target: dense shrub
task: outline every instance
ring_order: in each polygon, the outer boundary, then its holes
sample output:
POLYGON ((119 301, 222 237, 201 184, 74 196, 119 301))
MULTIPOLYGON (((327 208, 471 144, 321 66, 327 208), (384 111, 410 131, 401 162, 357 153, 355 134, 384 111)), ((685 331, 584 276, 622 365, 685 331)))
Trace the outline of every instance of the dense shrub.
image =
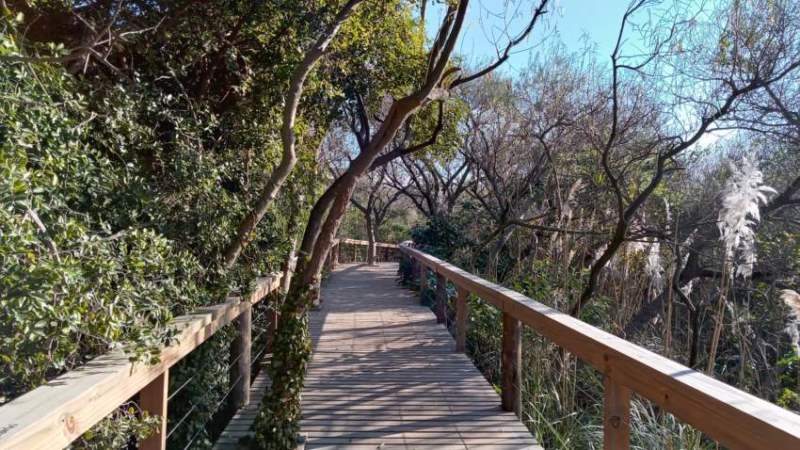
POLYGON ((463 227, 463 222, 459 219, 465 216, 433 216, 426 223, 414 227, 411 231, 411 235, 414 242, 426 251, 436 256, 445 259, 449 259, 457 250, 474 243, 470 242, 465 234, 460 231, 463 227))
MULTIPOLYGON (((175 309, 203 302, 195 280, 202 270, 196 259, 156 231, 144 226, 120 229, 112 226, 121 213, 127 215, 129 202, 111 205, 113 197, 135 196, 142 181, 132 165, 115 161, 92 143, 89 121, 94 120, 84 97, 77 93, 72 82, 61 70, 26 64, 12 64, 0 70, 0 131, 0 201, 4 205, 0 213, 0 302, 5 313, 0 320, 3 395, 9 397, 42 383, 47 377, 74 366, 113 347, 123 347, 134 359, 147 361, 158 358, 157 348, 170 340, 172 333, 167 326, 175 309)), ((7 38, 1 42, 5 53, 13 51, 13 43, 7 38)))
MULTIPOLYGON (((158 348, 172 339, 171 319, 198 306, 220 302, 230 291, 248 292, 256 276, 279 270, 327 176, 318 166, 316 151, 352 86, 384 92, 407 85, 422 68, 405 63, 423 44, 418 38, 406 39, 414 21, 404 3, 385 3, 382 8, 366 8, 345 26, 323 61, 308 77, 296 124, 299 162, 232 270, 221 270, 219 255, 254 202, 281 155, 280 131, 285 93, 293 70, 321 28, 337 11, 339 1, 181 2, 114 3, 42 2, 3 5, 0 14, 0 231, 0 309, 13 312, 0 318, 0 403, 6 402, 110 349, 121 348, 134 360, 147 363, 158 358, 158 348), (373 27, 378 18, 395 21, 398 26, 373 27), (109 35, 94 41, 96 30, 108 27, 109 35), (84 52, 88 41, 98 53, 84 52)), ((170 447, 209 448, 214 432, 214 416, 225 413, 223 401, 228 389, 228 349, 233 333, 225 330, 171 370, 171 390, 188 383, 170 406, 170 426, 183 422, 170 438, 170 447)), ((117 447, 148 432, 150 421, 132 403, 116 412, 75 446, 101 448, 117 447)))
MULTIPOLYGON (((114 348, 123 349, 134 362, 149 363, 158 359, 158 349, 173 339, 172 319, 200 305, 220 302, 230 290, 248 292, 256 275, 279 270, 296 230, 289 230, 287 215, 293 213, 301 221, 310 200, 319 190, 315 158, 302 157, 299 174, 290 179, 284 194, 260 225, 253 242, 234 269, 225 273, 217 270, 217 258, 279 154, 277 111, 256 101, 245 107, 231 106, 229 111, 212 111, 217 102, 181 95, 179 74, 165 69, 169 61, 155 59, 128 78, 112 79, 90 72, 77 76, 61 65, 38 60, 37 54, 60 54, 59 46, 32 44, 22 50, 19 17, 0 24, 0 56, 7 58, 0 67, 0 275, 0 337, 0 403, 4 403, 58 375, 114 348)), ((172 390, 189 377, 195 377, 170 407, 171 425, 189 412, 182 429, 170 437, 170 444, 182 447, 194 438, 193 449, 211 446, 205 430, 228 389, 227 355, 232 334, 224 331, 172 370, 172 390)), ((117 448, 151 432, 153 421, 129 402, 75 444, 78 448, 117 448)), ((275 89, 262 95, 279 93, 281 82, 272 77, 275 89)), ((317 111, 323 118, 330 106, 324 103, 317 111)))

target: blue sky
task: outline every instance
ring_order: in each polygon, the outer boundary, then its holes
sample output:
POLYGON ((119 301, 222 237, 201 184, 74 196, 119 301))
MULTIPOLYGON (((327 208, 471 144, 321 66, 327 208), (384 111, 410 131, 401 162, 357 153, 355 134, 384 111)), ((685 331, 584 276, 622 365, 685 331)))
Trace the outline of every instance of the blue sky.
MULTIPOLYGON (((620 21, 630 0, 556 0, 549 5, 544 26, 536 28, 533 35, 525 45, 519 46, 519 50, 511 57, 503 69, 504 73, 515 73, 522 69, 536 52, 536 45, 541 44, 544 38, 551 40, 556 39, 564 44, 568 51, 579 51, 590 45, 601 61, 608 59, 615 42, 620 21)), ((529 18, 533 1, 473 0, 470 7, 457 51, 469 61, 475 63, 490 61, 496 54, 496 47, 492 40, 496 40, 501 48, 508 40, 503 34, 503 30, 509 30, 512 35, 517 34, 524 26, 529 18), (525 9, 515 10, 511 8, 521 4, 525 9)), ((426 19, 428 35, 432 38, 441 19, 443 12, 441 5, 429 6, 426 19)))
MULTIPOLYGON (((511 76, 525 70, 529 60, 536 56, 537 51, 556 42, 563 44, 568 52, 580 52, 588 47, 595 55, 601 64, 608 64, 618 35, 619 25, 631 0, 551 0, 546 20, 538 25, 526 43, 519 45, 518 49, 498 71, 511 76)), ((496 58, 498 46, 503 50, 509 38, 503 34, 505 29, 514 37, 522 30, 531 16, 531 9, 538 0, 471 0, 465 23, 456 52, 474 66, 480 67, 496 58), (523 7, 517 11, 514 7, 523 7)), ((429 3, 426 19, 426 30, 430 39, 434 38, 444 11, 442 4, 429 3)), ((641 52, 643 47, 637 32, 629 27, 625 32, 622 54, 641 52)), ((705 134, 699 143, 702 147, 716 143, 720 138, 732 135, 731 131, 705 134)), ((688 3, 691 7, 709 11, 715 0, 694 0, 688 3)), ((647 19, 648 11, 644 10, 634 16, 633 23, 647 19)), ((670 4, 666 2, 649 11, 659 13, 658 8, 669 8, 670 4)))

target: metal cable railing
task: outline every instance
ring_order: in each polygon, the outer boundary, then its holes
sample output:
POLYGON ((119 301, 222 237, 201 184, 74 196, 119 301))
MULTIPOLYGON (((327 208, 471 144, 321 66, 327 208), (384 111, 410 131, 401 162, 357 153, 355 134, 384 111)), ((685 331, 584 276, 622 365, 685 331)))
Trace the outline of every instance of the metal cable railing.
MULTIPOLYGON (((175 434, 192 421, 193 416, 200 413, 207 414, 207 418, 188 439, 184 449, 191 448, 202 435, 210 432, 209 427, 217 420, 222 408, 228 401, 242 379, 242 374, 228 381, 229 387, 221 398, 206 412, 189 399, 185 400, 191 407, 170 427, 166 440, 174 440, 179 434, 175 434)), ((250 348, 253 361, 250 366, 251 371, 262 363, 262 357, 267 353, 269 343, 266 336, 270 331, 269 307, 254 308, 253 321, 254 325, 259 323, 263 324, 259 333, 253 336, 252 342, 264 342, 257 350, 250 348)), ((192 375, 170 394, 167 400, 168 402, 194 383, 197 378, 196 375, 192 375)), ((229 374, 245 354, 241 352, 228 362, 226 369, 229 374)), ((241 337, 240 333, 235 337, 241 337)))
POLYGON ((169 395, 167 400, 168 402, 185 388, 195 377, 195 375, 193 375, 187 379, 184 383, 172 392, 169 395))
MULTIPOLYGON (((238 381, 242 380, 240 375, 235 381, 231 383, 231 386, 226 393, 215 405, 212 409, 209 415, 210 418, 203 425, 203 427, 201 427, 190 437, 189 441, 184 448, 184 450, 190 448, 196 440, 203 432, 207 432, 206 428, 213 419, 215 414, 219 411, 221 407, 226 401, 234 391, 237 386, 238 381)), ((169 439, 169 433, 168 436, 169 439)))

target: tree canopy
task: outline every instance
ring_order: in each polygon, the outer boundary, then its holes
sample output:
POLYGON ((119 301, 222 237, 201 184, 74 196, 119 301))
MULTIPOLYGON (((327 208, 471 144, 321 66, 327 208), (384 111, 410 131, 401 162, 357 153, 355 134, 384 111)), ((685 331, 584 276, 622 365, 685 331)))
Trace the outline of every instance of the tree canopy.
MULTIPOLYGON (((503 2, 493 56, 477 65, 460 43, 476 29, 467 11, 493 7, 466 0, 60 1, 0 0, 0 310, 0 405, 111 349, 123 349, 133 362, 156 362, 161 347, 174 339, 173 317, 250 290, 260 274, 293 270, 292 282, 255 317, 260 326, 280 313, 270 372, 273 383, 256 421, 254 448, 291 448, 299 428, 299 397, 310 352, 307 312, 317 304, 326 258, 337 236, 369 240, 368 263, 375 263, 375 242, 406 240, 448 261, 784 407, 800 412, 800 157, 800 4, 790 0, 675 2, 633 0, 619 18, 610 56, 567 48, 551 30, 559 28, 558 3, 542 0, 503 2), (504 70, 517 52, 531 56, 522 67, 504 70)), ((602 382, 568 355, 528 334, 525 339, 526 424, 548 448, 594 448, 602 382)), ((210 448, 225 413, 220 407, 229 383, 227 350, 235 335, 229 330, 219 333, 173 369, 172 383, 182 387, 169 419, 182 425, 170 435, 170 447, 210 448)), ((645 448, 711 448, 710 439, 637 399, 633 440, 645 448)), ((499 380, 499 314, 483 301, 472 298, 468 353, 491 382, 499 380)), ((76 448, 121 448, 151 433, 153 422, 131 402, 75 443, 76 448)))

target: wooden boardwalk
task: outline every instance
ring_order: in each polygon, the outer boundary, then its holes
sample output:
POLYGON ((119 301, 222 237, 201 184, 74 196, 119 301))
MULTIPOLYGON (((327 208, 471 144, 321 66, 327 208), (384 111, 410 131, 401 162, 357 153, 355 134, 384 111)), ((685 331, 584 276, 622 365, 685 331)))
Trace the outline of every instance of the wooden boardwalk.
POLYGON ((253 381, 250 386, 250 403, 237 411, 226 426, 226 427, 213 446, 213 450, 239 450, 245 447, 239 445, 239 440, 245 436, 254 436, 250 429, 257 414, 262 400, 269 386, 270 382, 267 372, 266 367, 262 367, 258 375, 253 381))
MULTIPOLYGON (((466 356, 454 352, 454 341, 444 326, 436 323, 436 318, 429 308, 420 305, 416 294, 396 284, 397 263, 389 263, 376 266, 342 265, 323 286, 323 305, 311 314, 311 328, 314 350, 303 395, 302 435, 307 437, 306 449, 540 449, 531 435, 513 413, 501 411, 499 396, 466 356)), ((252 434, 249 430, 268 382, 263 370, 251 387, 251 404, 238 412, 231 421, 215 446, 218 450, 237 450, 239 437, 252 434)))
MULTIPOLYGON (((315 350, 303 394, 302 432, 308 437, 307 448, 540 448, 513 414, 501 412, 499 397, 466 357, 451 350, 454 342, 429 309, 418 305, 416 295, 395 284, 396 263, 378 267, 342 266, 323 287, 324 305, 311 315, 315 350)), ((462 302, 467 294, 477 295, 503 313, 503 351, 504 393, 513 405, 517 389, 520 326, 526 326, 603 374, 603 439, 607 448, 629 448, 630 398, 634 393, 673 414, 727 448, 800 449, 800 416, 590 325, 513 290, 495 284, 405 244, 395 250, 457 287, 457 323, 466 325, 469 315, 462 302)), ((64 374, 0 407, 0 449, 64 448, 138 393, 142 410, 162 418, 161 434, 141 443, 143 447, 164 448, 163 440, 176 425, 165 422, 170 394, 167 381, 169 369, 218 331, 234 323, 242 336, 252 336, 251 320, 235 320, 280 287, 280 273, 259 279, 255 291, 245 299, 231 298, 175 318, 179 329, 176 341, 162 347, 158 364, 132 366, 123 351, 113 351, 64 374)), ((260 374, 249 388, 253 403, 236 414, 216 447, 221 450, 237 449, 239 437, 248 435, 260 401, 269 385, 266 375, 260 374)), ((250 349, 247 345, 231 345, 231 361, 250 349)), ((229 391, 243 397, 245 385, 236 386, 229 391)), ((246 375, 249 366, 239 370, 246 375)))
POLYGON ((500 410, 500 398, 467 357, 454 352, 454 341, 443 325, 438 324, 430 309, 421 305, 414 293, 399 286, 396 281, 397 263, 389 263, 374 267, 359 265, 346 265, 339 268, 323 288, 323 307, 311 314, 311 329, 314 342, 314 352, 303 396, 302 433, 308 437, 307 449, 333 448, 368 449, 385 448, 434 449, 497 448, 517 449, 539 448, 529 432, 514 414, 500 410))

